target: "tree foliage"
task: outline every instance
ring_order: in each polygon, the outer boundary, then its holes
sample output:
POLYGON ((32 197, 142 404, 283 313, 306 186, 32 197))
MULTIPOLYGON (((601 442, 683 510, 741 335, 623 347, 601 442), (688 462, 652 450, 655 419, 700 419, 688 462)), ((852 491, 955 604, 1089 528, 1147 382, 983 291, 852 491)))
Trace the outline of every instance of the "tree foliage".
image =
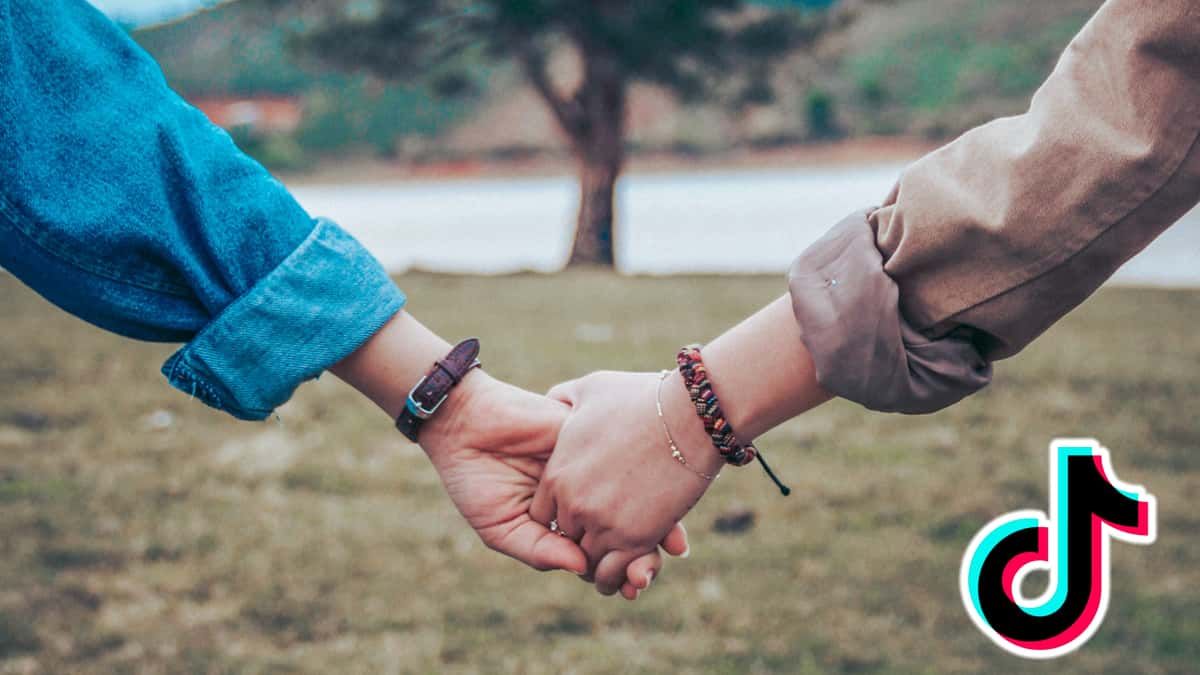
MULTIPOLYGON (((662 85, 688 101, 706 98, 731 79, 741 79, 745 91, 762 91, 771 63, 786 52, 811 43, 832 26, 849 16, 849 12, 822 11, 832 0, 812 0, 767 3, 742 0, 381 0, 373 3, 310 0, 304 5, 312 27, 295 44, 300 48, 342 68, 365 70, 384 79, 401 79, 435 72, 443 82, 445 94, 455 93, 471 79, 459 69, 458 56, 477 49, 495 60, 508 59, 518 64, 535 85, 544 77, 549 55, 564 47, 574 48, 583 57, 603 58, 626 78, 662 85)), ((269 4, 296 7, 296 2, 265 0, 269 4)))
POLYGON ((387 81, 432 76, 437 91, 448 96, 471 89, 471 77, 462 67, 464 54, 478 52, 490 60, 515 63, 549 108, 581 164, 581 196, 573 262, 612 264, 613 188, 624 163, 626 98, 631 82, 642 81, 666 87, 686 102, 723 96, 738 104, 767 102, 771 99, 770 68, 784 54, 810 44, 851 15, 855 3, 847 1, 827 10, 832 0, 753 2, 742 0, 382 0, 370 2, 342 0, 258 0, 302 13, 304 27, 295 46, 343 69, 368 72, 387 81), (574 52, 580 66, 576 81, 566 88, 548 72, 551 58, 566 48, 574 52))

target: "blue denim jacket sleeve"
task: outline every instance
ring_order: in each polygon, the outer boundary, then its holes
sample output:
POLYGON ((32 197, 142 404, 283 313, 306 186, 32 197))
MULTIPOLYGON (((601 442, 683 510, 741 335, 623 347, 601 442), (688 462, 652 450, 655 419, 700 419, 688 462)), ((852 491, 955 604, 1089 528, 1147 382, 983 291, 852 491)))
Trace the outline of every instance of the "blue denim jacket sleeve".
POLYGON ((264 419, 297 388, 354 350, 403 307, 404 298, 375 259, 333 222, 312 219, 277 180, 237 149, 228 136, 168 88, 157 65, 121 30, 83 0, 0 0, 0 264, 59 307, 103 328, 135 339, 187 342, 162 368, 171 385, 241 419, 264 419))

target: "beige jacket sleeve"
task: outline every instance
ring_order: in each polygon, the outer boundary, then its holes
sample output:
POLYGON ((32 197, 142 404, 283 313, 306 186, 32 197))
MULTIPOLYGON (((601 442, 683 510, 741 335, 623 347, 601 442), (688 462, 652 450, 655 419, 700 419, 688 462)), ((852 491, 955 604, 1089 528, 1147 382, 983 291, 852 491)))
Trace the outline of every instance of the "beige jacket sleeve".
POLYGON ((820 382, 831 392, 878 410, 918 413, 940 409, 988 384, 992 361, 1013 355, 1086 298, 1128 260, 1200 201, 1200 2, 1193 0, 1109 0, 1070 44, 1051 76, 1035 96, 1028 113, 983 125, 909 166, 883 207, 849 217, 795 260, 788 285, 804 342, 814 358, 820 382))

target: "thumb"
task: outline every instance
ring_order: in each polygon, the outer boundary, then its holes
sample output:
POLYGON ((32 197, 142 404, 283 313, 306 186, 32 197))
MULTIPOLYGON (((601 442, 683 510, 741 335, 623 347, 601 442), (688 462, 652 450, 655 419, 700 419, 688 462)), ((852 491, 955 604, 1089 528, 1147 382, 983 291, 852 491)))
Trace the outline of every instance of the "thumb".
POLYGON ((533 568, 541 571, 558 570, 566 570, 578 575, 586 573, 588 569, 588 563, 586 555, 576 543, 567 538, 551 532, 547 527, 533 520, 526 514, 520 524, 494 545, 495 550, 521 561, 533 568))
POLYGON ((499 432, 506 437, 506 454, 517 455, 531 455, 548 458, 557 444, 560 432, 570 412, 570 408, 562 403, 542 396, 529 396, 535 400, 523 401, 522 405, 511 410, 503 421, 503 430, 499 432))
POLYGON ((573 379, 553 386, 547 393, 547 397, 571 407, 575 407, 578 394, 580 379, 573 379))
POLYGON ((534 556, 534 567, 540 569, 566 570, 576 575, 585 574, 588 570, 588 563, 586 555, 580 547, 574 542, 547 530, 546 534, 541 538, 535 547, 534 556))

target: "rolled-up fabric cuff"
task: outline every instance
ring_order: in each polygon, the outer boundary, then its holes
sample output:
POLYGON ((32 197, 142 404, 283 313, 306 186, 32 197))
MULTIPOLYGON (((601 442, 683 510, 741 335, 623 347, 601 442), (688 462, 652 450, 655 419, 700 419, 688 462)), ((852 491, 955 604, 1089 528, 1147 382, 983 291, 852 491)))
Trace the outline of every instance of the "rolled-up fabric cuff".
POLYGON ((815 364, 818 382, 829 392, 877 411, 922 414, 938 411, 985 387, 991 380, 992 367, 967 336, 956 333, 929 340, 907 322, 899 310, 899 288, 883 267, 884 260, 874 241, 874 232, 868 222, 869 211, 862 211, 843 220, 797 258, 789 271, 789 291, 802 339, 815 364))
POLYGON ((262 420, 289 399, 298 386, 349 355, 403 308, 406 299, 378 262, 354 238, 330 221, 320 219, 309 237, 275 269, 225 309, 216 318, 164 364, 162 371, 171 385, 242 420, 262 420))

